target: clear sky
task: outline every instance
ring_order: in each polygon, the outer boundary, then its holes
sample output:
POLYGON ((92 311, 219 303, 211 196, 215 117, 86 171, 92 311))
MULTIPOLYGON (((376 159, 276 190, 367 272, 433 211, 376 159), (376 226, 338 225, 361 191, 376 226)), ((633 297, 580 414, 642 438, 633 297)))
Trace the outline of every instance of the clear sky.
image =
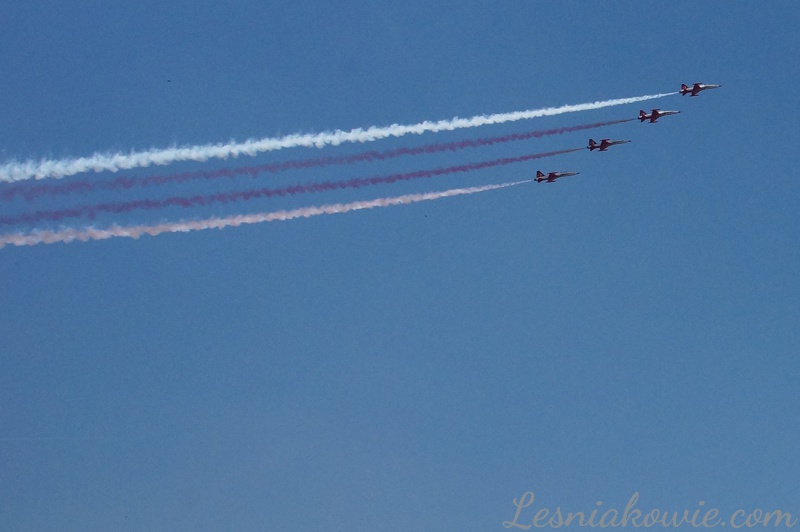
MULTIPOLYGON (((260 176, 1 202, 1 216, 103 202, 192 195, 409 172, 585 146, 589 137, 632 140, 605 153, 582 151, 524 163, 392 184, 183 209, 178 207, 44 223, 36 227, 154 223, 275 210, 529 179, 537 169, 582 172, 551 185, 530 183, 518 187, 403 206, 185 234, 0 249, 0 530, 500 530, 514 515, 513 500, 532 490, 537 498, 519 520, 529 525, 537 508, 624 508, 635 491, 642 510, 718 508, 725 518, 738 509, 780 509, 800 516, 800 396, 798 392, 800 329, 800 232, 797 131, 800 6, 796 1, 744 2, 307 1, 97 0, 0 2, 0 160, 51 159, 463 117, 676 91, 683 82, 719 83, 719 90, 545 118, 320 149, 297 148, 224 161, 192 162, 123 172, 134 177, 238 167, 458 141, 631 118, 654 107, 682 111, 655 124, 628 123, 480 148, 260 176)), ((103 172, 50 180, 108 182, 118 176, 103 172)))

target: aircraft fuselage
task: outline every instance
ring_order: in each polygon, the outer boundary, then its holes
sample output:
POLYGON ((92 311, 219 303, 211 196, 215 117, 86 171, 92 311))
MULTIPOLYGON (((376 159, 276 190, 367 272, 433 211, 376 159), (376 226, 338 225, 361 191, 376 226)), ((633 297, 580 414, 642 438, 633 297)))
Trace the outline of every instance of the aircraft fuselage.
POLYGON ((689 94, 692 97, 698 96, 701 91, 709 89, 713 89, 721 87, 721 85, 706 84, 698 83, 694 83, 691 88, 685 85, 685 84, 681 86, 680 94, 683 95, 689 94))
POLYGON ((606 151, 609 147, 614 145, 628 143, 632 141, 628 140, 619 140, 601 139, 600 143, 596 143, 592 138, 589 141, 588 149, 593 152, 596 148, 600 151, 606 151))

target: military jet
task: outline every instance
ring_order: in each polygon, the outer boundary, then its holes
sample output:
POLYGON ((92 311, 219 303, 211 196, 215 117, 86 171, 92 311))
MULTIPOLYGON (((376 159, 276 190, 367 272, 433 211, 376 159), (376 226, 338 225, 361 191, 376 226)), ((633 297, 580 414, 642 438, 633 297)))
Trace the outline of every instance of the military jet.
POLYGON ((694 83, 691 88, 684 84, 681 85, 680 93, 683 95, 689 94, 693 97, 697 96, 701 91, 709 89, 713 89, 721 87, 721 85, 715 85, 698 83, 694 83))
POLYGON ((591 152, 597 149, 600 151, 605 151, 611 146, 619 144, 628 143, 632 141, 628 140, 618 140, 602 139, 599 144, 590 138, 588 148, 591 152))
POLYGON ((643 122, 648 119, 652 123, 656 123, 657 119, 663 116, 667 116, 681 113, 678 111, 663 111, 659 109, 652 109, 650 115, 646 114, 644 110, 640 110, 639 117, 640 122, 643 122))
POLYGON ((578 172, 550 172, 547 174, 542 173, 541 171, 537 171, 537 174, 535 180, 538 183, 544 182, 551 183, 555 182, 559 178, 570 176, 577 175, 580 173, 578 172))

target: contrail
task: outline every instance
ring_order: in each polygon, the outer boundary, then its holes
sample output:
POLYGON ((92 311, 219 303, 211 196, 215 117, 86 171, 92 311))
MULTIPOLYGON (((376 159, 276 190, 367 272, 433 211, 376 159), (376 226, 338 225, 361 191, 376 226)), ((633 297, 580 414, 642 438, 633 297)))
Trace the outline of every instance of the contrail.
POLYGON ((531 182, 532 179, 500 184, 407 195, 347 203, 341 203, 256 214, 243 215, 194 221, 186 221, 154 225, 124 226, 114 225, 106 229, 86 228, 67 228, 54 231, 46 230, 35 230, 29 233, 9 233, 0 235, 0 249, 6 245, 28 246, 61 242, 68 243, 75 241, 103 240, 116 237, 138 238, 144 235, 156 236, 165 233, 173 233, 197 231, 209 229, 222 229, 227 227, 266 222, 291 220, 297 218, 306 218, 326 214, 332 214, 433 200, 453 196, 470 194, 510 187, 531 182))
POLYGON ((283 171, 387 160, 403 156, 412 156, 486 146, 603 127, 633 121, 637 119, 623 119, 611 121, 526 132, 486 138, 470 139, 446 143, 429 144, 417 147, 392 149, 383 151, 369 151, 351 155, 322 157, 287 161, 262 165, 204 171, 198 171, 138 177, 120 176, 112 180, 94 181, 85 179, 55 183, 42 183, 33 185, 24 182, 8 185, 4 190, 0 190, 0 199, 10 200, 19 195, 30 201, 46 196, 50 196, 73 193, 87 193, 99 190, 122 190, 203 179, 234 178, 240 176, 255 177, 263 173, 275 174, 283 171))
POLYGON ((471 118, 456 118, 434 122, 429 121, 408 125, 395 124, 385 127, 358 128, 348 131, 339 130, 315 134, 297 134, 276 138, 266 138, 235 143, 154 149, 139 152, 102 154, 96 153, 92 156, 72 159, 11 162, 0 165, 0 181, 13 182, 30 179, 59 178, 84 172, 116 171, 154 165, 165 165, 180 161, 205 161, 212 158, 224 159, 241 155, 253 156, 259 153, 295 147, 320 147, 352 142, 365 143, 389 137, 453 130, 596 109, 645 101, 676 94, 672 92, 633 97, 507 113, 475 116, 471 118))
POLYGON ((0 217, 0 225, 14 225, 23 223, 34 225, 46 221, 60 221, 67 218, 84 217, 93 218, 102 213, 112 213, 119 214, 139 210, 151 210, 169 207, 190 207, 249 200, 265 197, 275 197, 350 188, 359 188, 372 185, 385 184, 416 179, 427 178, 496 167, 579 151, 584 148, 571 149, 512 157, 440 168, 365 178, 356 178, 345 181, 333 181, 296 185, 280 188, 268 188, 183 197, 172 197, 160 200, 144 199, 125 202, 88 205, 58 210, 45 211, 0 217))

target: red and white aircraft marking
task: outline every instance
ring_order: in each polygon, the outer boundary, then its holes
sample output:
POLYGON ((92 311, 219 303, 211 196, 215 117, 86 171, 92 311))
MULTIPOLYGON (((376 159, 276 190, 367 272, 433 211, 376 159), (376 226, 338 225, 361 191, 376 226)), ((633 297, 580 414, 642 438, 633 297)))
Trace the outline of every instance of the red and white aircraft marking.
POLYGON ((632 141, 628 140, 618 140, 602 139, 599 144, 592 139, 589 139, 588 149, 593 152, 596 148, 600 151, 606 151, 609 147, 614 145, 628 143, 632 141))
POLYGON ((680 91, 681 95, 690 94, 691 97, 698 96, 699 92, 709 89, 713 89, 721 87, 721 85, 704 84, 700 83, 694 83, 692 87, 688 87, 686 84, 682 84, 680 91))
POLYGON ((659 109, 652 109, 650 115, 646 114, 644 110, 640 110, 639 117, 640 122, 643 122, 648 119, 652 123, 656 123, 657 119, 663 116, 667 116, 681 113, 678 111, 663 111, 659 109))

